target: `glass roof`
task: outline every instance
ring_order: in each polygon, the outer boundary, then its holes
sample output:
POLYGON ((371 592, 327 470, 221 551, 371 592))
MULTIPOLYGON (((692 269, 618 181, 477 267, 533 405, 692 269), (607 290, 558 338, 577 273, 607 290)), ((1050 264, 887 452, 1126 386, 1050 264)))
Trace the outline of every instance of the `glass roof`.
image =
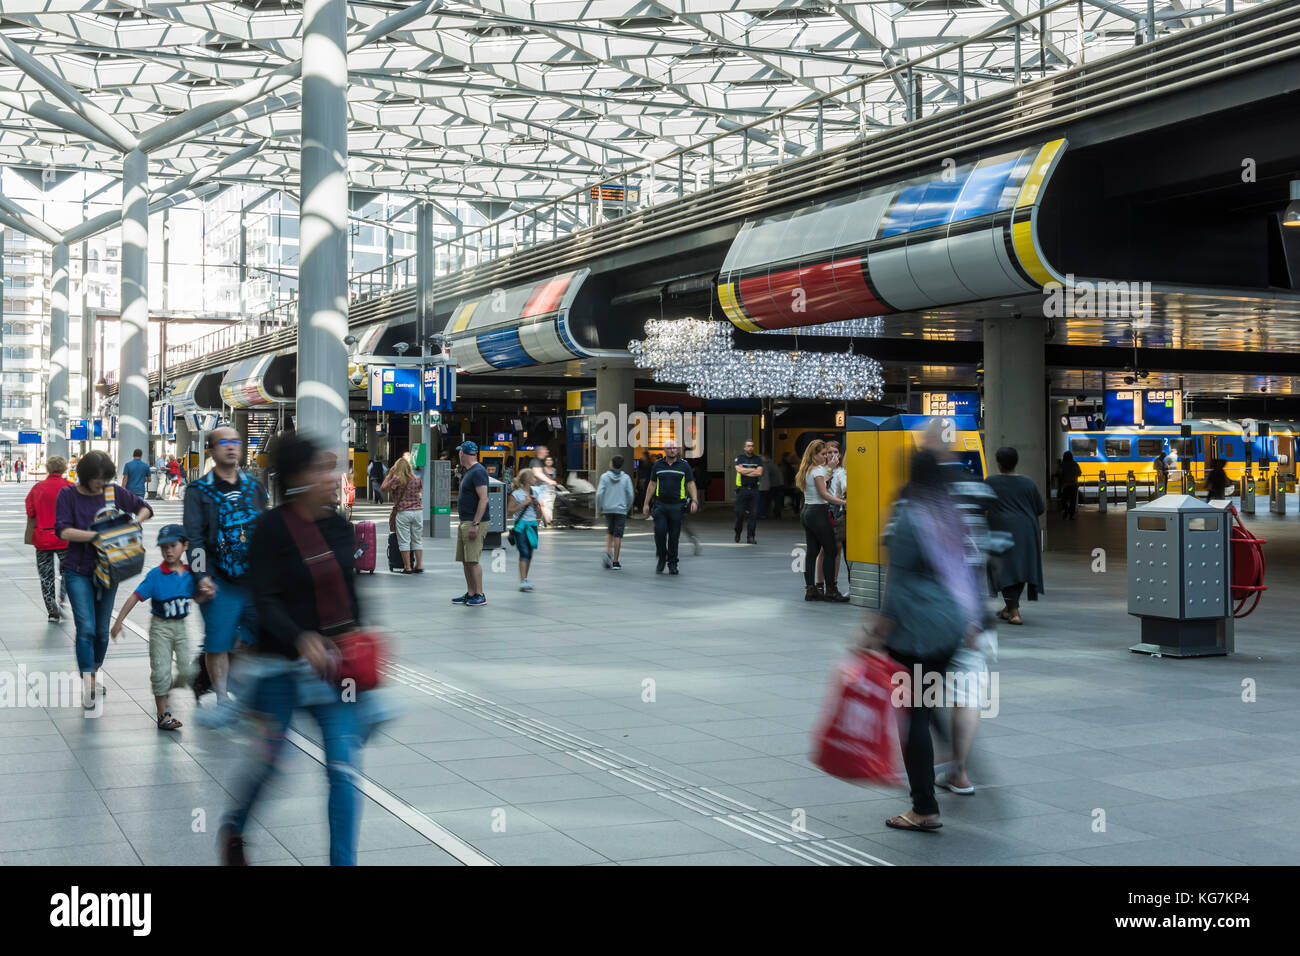
MULTIPOLYGON (((694 152, 640 181, 638 201, 654 201, 654 190, 721 180, 956 104, 1131 47, 1146 31, 1147 0, 915 0, 899 3, 797 0, 446 0, 418 3, 367 0, 349 3, 349 171, 352 189, 479 204, 490 218, 541 203, 720 135, 710 152, 694 152), (734 131, 786 109, 779 122, 747 133, 734 131), (386 19, 422 8, 397 29, 375 31, 386 19), (919 58, 912 68, 869 78, 919 58), (363 44, 367 31, 385 34, 363 44)), ((0 163, 57 170, 120 168, 122 136, 148 142, 152 189, 184 176, 297 190, 301 83, 284 69, 302 56, 302 4, 293 0, 122 0, 4 0, 0 17, 0 163), (168 140, 163 134, 196 107, 225 100, 241 106, 238 112, 168 140), (123 130, 116 142, 91 115, 88 136, 86 105, 123 130)), ((1155 5, 1156 34, 1200 25, 1222 9, 1164 0, 1155 5)))

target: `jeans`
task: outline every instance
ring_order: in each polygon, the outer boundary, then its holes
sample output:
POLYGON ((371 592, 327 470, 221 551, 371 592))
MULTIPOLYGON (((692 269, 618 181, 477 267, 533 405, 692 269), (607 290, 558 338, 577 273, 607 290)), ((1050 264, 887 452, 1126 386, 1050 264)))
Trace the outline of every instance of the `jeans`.
POLYGON ((760 497, 758 489, 741 487, 736 489, 735 506, 735 534, 739 535, 748 511, 748 521, 747 536, 751 538, 755 537, 760 508, 759 503, 760 497))
POLYGON ((826 556, 824 562, 826 574, 825 584, 827 593, 831 593, 836 587, 835 569, 830 564, 837 550, 833 526, 830 521, 828 505, 807 505, 801 512, 801 520, 806 534, 805 581, 808 587, 815 587, 818 556, 824 552, 826 556))
POLYGON ((1002 588, 1001 591, 1006 607, 1010 609, 1017 609, 1019 606, 1020 599, 1025 587, 1024 581, 1016 584, 1002 588))
POLYGON ((117 586, 102 590, 97 588, 91 576, 65 570, 64 579, 75 622, 75 645, 78 667, 81 675, 92 673, 101 667, 108 647, 113 608, 117 586))
MULTIPOLYGON (((911 794, 913 813, 926 817, 940 812, 935 793, 934 752, 930 728, 933 708, 924 705, 925 694, 916 695, 914 690, 912 705, 918 700, 922 701, 922 706, 909 706, 906 738, 902 741, 904 762, 911 794)), ((943 674, 947 662, 918 658, 891 650, 890 654, 908 673, 912 683, 916 681, 915 665, 920 664, 924 690, 925 675, 932 673, 943 674)))
POLYGON ((683 521, 683 505, 679 503, 656 503, 652 510, 657 557, 661 560, 665 560, 670 567, 678 567, 678 547, 683 521))
POLYGON ((60 615, 59 602, 66 598, 66 583, 59 573, 62 560, 62 551, 46 550, 36 550, 36 563, 42 591, 42 595, 48 616, 54 617, 60 615), (56 577, 58 581, 58 594, 56 599, 56 577))
POLYGON ((236 801, 226 820, 236 834, 243 834, 250 814, 265 785, 275 776, 295 708, 303 707, 313 716, 321 731, 329 783, 328 814, 331 866, 355 866, 362 800, 358 784, 362 743, 357 702, 344 702, 340 691, 325 684, 301 663, 284 662, 288 669, 277 668, 257 680, 249 706, 255 714, 257 756, 236 788, 236 801))

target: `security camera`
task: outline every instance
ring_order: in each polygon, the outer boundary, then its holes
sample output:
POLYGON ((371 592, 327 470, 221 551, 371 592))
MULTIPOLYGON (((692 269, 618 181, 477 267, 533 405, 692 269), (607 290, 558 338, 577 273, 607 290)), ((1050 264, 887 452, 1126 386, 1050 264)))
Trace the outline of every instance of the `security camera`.
POLYGON ((344 344, 350 347, 357 344, 358 340, 354 335, 348 334, 344 340, 344 344))
POLYGON ((1133 375, 1127 375, 1124 379, 1125 384, 1131 385, 1135 383, 1136 379, 1133 375))
POLYGON ((1267 393, 1269 387, 1265 386, 1261 386, 1259 390, 1262 393, 1267 393))
POLYGON ((404 356, 411 346, 407 343, 403 342, 398 342, 393 347, 399 356, 404 356))

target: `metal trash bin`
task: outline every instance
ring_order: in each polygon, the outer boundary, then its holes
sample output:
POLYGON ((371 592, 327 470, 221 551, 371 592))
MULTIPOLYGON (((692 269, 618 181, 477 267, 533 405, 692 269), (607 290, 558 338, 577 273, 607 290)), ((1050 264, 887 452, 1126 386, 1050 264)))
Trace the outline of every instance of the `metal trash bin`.
POLYGON ((507 512, 505 499, 508 487, 504 482, 489 476, 488 487, 488 511, 484 519, 486 526, 484 533, 484 550, 493 550, 502 547, 502 537, 506 530, 507 512))
POLYGON ((1225 655, 1233 652, 1233 623, 1231 602, 1230 531, 1231 521, 1226 502, 1208 503, 1187 495, 1168 495, 1133 509, 1127 516, 1128 550, 1128 612, 1141 620, 1141 642, 1131 647, 1131 651, 1159 656, 1187 657, 1225 655))

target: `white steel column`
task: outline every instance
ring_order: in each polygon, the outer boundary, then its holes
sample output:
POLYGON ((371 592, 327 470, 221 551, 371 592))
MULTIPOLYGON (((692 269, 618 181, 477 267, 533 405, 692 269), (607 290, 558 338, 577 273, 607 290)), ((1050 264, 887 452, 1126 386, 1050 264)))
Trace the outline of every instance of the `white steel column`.
POLYGON ((138 149, 124 154, 122 188, 123 196, 121 245, 122 251, 118 431, 119 457, 128 457, 135 448, 147 449, 149 434, 148 327, 148 168, 146 155, 138 149))
POLYGON ((346 467, 347 444, 344 426, 348 411, 347 352, 347 226, 348 204, 347 161, 347 111, 346 0, 306 0, 303 17, 304 28, 301 163, 300 269, 297 387, 297 430, 316 439, 339 456, 340 466, 346 467))
POLYGON ((46 454, 68 458, 67 432, 69 413, 69 314, 68 291, 69 269, 69 246, 61 242, 53 245, 50 345, 51 362, 47 387, 45 435, 46 454))

